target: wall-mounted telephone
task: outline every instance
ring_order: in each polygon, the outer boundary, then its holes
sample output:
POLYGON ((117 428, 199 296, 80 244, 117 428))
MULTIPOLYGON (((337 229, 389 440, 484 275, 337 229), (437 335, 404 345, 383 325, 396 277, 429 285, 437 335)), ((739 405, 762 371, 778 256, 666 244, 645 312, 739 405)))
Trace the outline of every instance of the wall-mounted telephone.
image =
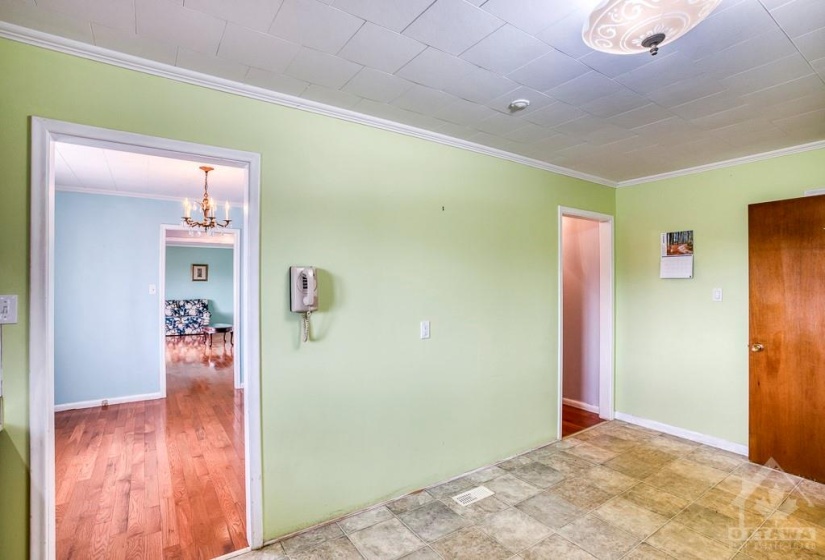
POLYGON ((317 273, 315 267, 292 266, 290 269, 290 293, 291 297, 290 308, 292 312, 303 313, 302 327, 303 341, 305 342, 309 341, 310 335, 310 314, 318 309, 318 296, 317 273))

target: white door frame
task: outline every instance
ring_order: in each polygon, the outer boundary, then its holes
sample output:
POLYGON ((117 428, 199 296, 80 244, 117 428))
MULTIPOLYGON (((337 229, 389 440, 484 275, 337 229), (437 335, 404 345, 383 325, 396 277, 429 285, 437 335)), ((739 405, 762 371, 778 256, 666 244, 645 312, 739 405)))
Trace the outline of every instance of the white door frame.
MULTIPOLYGON (((166 348, 165 331, 166 257, 166 249, 169 245, 208 248, 229 248, 229 244, 212 244, 200 242, 187 243, 187 239, 174 238, 174 243, 170 243, 166 235, 168 231, 191 231, 188 226, 161 224, 160 229, 160 256, 158 294, 159 298, 160 342, 161 349, 160 353, 161 391, 162 397, 166 398, 166 365, 165 352, 166 348)), ((233 235, 233 243, 231 247, 233 251, 233 315, 236 324, 238 322, 237 318, 241 317, 240 304, 240 257, 239 250, 241 230, 234 228, 223 228, 220 233, 227 233, 233 235)), ((234 388, 239 389, 243 388, 241 373, 241 360, 233 360, 234 388)), ((240 339, 236 338, 237 332, 232 335, 233 342, 240 339)))
POLYGON ((614 216, 568 207, 559 206, 558 214, 559 290, 559 308, 558 327, 559 331, 558 350, 559 359, 558 368, 558 439, 562 439, 563 369, 563 337, 564 333, 563 322, 564 259, 563 240, 563 217, 567 216, 591 220, 599 223, 599 249, 600 271, 599 287, 600 299, 599 328, 600 337, 599 350, 599 417, 611 421, 614 417, 614 281, 615 276, 614 265, 614 216))
POLYGON ((230 163, 247 168, 248 185, 246 189, 241 261, 243 269, 241 291, 242 320, 238 327, 242 347, 241 360, 245 378, 245 458, 247 514, 247 537, 251 548, 260 548, 263 543, 261 432, 259 298, 260 154, 88 126, 36 117, 31 117, 31 242, 29 374, 30 468, 30 557, 39 559, 54 560, 56 547, 55 518, 54 366, 54 226, 55 196, 54 173, 54 143, 60 141, 103 147, 115 146, 123 150, 205 162, 230 163))

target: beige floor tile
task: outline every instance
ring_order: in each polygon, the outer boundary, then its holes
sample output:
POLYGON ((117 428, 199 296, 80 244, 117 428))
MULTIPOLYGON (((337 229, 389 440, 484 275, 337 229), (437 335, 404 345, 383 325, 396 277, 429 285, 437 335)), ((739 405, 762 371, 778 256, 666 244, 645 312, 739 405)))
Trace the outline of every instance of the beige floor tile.
POLYGON ((684 457, 697 463, 724 471, 729 472, 740 466, 747 461, 747 457, 727 451, 702 445, 684 457))
POLYGON ((596 436, 589 439, 588 444, 596 446, 611 451, 617 454, 623 453, 631 450, 639 445, 638 441, 624 438, 613 435, 609 433, 599 432, 596 436))
POLYGON ((400 514, 422 506, 435 500, 430 494, 425 491, 421 491, 402 497, 388 504, 388 509, 396 514, 400 514))
POLYGON ((568 438, 537 449, 527 453, 523 456, 534 461, 539 461, 547 458, 557 453, 564 451, 581 443, 582 442, 569 438, 568 438))
POLYGON ((436 540, 469 524, 469 522, 451 510, 440 501, 434 501, 414 510, 397 515, 400 520, 420 537, 428 542, 436 540))
POLYGON ((558 496, 577 507, 583 510, 589 510, 599 506, 612 497, 612 495, 604 491, 589 483, 583 478, 576 477, 567 479, 548 490, 549 494, 558 496))
POLYGON ((586 481, 609 494, 614 495, 628 490, 639 483, 638 479, 601 466, 596 466, 580 474, 581 476, 586 481))
POLYGON ((327 541, 314 547, 290 554, 290 560, 364 560, 352 543, 345 536, 337 539, 327 541))
POLYGON ((535 546, 521 553, 522 559, 527 560, 595 560, 594 556, 559 535, 553 535, 535 546))
POLYGON ((568 450, 567 452, 577 457, 587 460, 591 462, 600 464, 616 457, 619 453, 584 442, 583 443, 568 450))
POLYGON ((348 537, 366 560, 393 560, 417 550, 426 544, 418 538, 397 519, 393 518, 353 533, 348 537))
POLYGON ((647 539, 648 544, 681 559, 704 560, 726 560, 732 558, 736 552, 735 548, 728 547, 678 523, 672 521, 647 539))
POLYGON ((485 486, 494 492, 496 498, 507 504, 514 505, 538 493, 542 490, 510 474, 508 474, 487 482, 485 486))
POLYGON ((338 524, 345 534, 349 534, 390 519, 394 516, 387 507, 381 507, 368 510, 347 518, 338 522, 338 524))
POLYGON ((412 553, 401 558, 400 560, 441 560, 441 557, 429 547, 424 547, 412 553))
POLYGON ((441 500, 447 507, 465 519, 472 523, 477 523, 482 521, 489 515, 511 507, 492 496, 490 496, 478 502, 465 506, 459 504, 450 498, 446 498, 441 500))
POLYGON ((676 515, 691 502, 683 498, 673 495, 644 483, 640 483, 621 496, 633 502, 662 516, 669 519, 676 515))
POLYGON ((476 471, 463 477, 462 480, 468 481, 474 486, 482 484, 488 481, 503 475, 506 474, 506 471, 496 466, 489 466, 476 471))
POLYGON ((644 447, 643 444, 631 450, 603 463, 604 466, 621 473, 642 480, 654 474, 669 463, 675 460, 677 457, 665 451, 644 447))
POLYGON ((673 560, 673 557, 666 553, 657 549, 646 543, 642 543, 634 549, 623 558, 623 560, 673 560))
POLYGON ((578 475, 592 468, 595 464, 591 462, 572 455, 566 451, 562 451, 543 458, 537 459, 537 461, 550 467, 568 476, 573 476, 578 475))
POLYGON ((728 475, 725 472, 685 460, 677 460, 668 464, 655 474, 645 479, 646 483, 664 490, 670 493, 692 500, 696 499, 713 486, 724 479, 728 475))
POLYGON ((584 515, 586 511, 568 502, 561 497, 544 492, 526 500, 515 507, 548 526, 555 529, 559 528, 584 515))
POLYGON ((662 434, 658 436, 650 439, 645 442, 646 445, 677 455, 684 455, 690 453, 700 446, 700 444, 666 434, 662 434))
POLYGON ((785 485, 774 485, 769 482, 763 485, 734 473, 724 479, 714 488, 736 496, 738 502, 744 502, 746 509, 757 509, 761 511, 777 509, 790 493, 791 489, 784 489, 785 485))
POLYGON ((476 485, 465 478, 459 478, 427 489, 427 492, 433 497, 437 499, 454 496, 476 485))
POLYGON ((825 557, 825 533, 820 526, 783 512, 775 512, 751 537, 742 549, 749 556, 757 560, 820 560, 825 557))
POLYGON ((731 473, 737 475, 750 482, 764 486, 790 492, 802 479, 784 472, 752 463, 746 462, 741 465, 731 473))
POLYGON ((618 560, 639 543, 639 539, 611 525, 592 515, 588 515, 573 522, 558 530, 560 534, 584 550, 601 560, 618 560))
POLYGON ((764 517, 749 511, 743 508, 734 515, 730 516, 705 506, 698 503, 693 503, 675 517, 674 521, 715 540, 736 548, 741 547, 750 536, 764 522, 764 517))
POLYGON ((282 543, 275 543, 248 554, 253 555, 247 558, 247 554, 242 556, 242 560, 289 560, 281 544, 282 543))
POLYGON ((497 466, 502 469, 510 471, 518 467, 533 463, 533 459, 530 458, 525 455, 521 455, 498 464, 497 466))
POLYGON ((668 522, 668 518, 660 515, 622 497, 618 497, 611 500, 599 507, 593 513, 602 520, 639 538, 645 538, 651 535, 668 522))
POLYGON ((509 472, 515 476, 537 487, 545 489, 559 482, 565 478, 565 475, 554 469, 542 463, 536 462, 518 467, 509 472))
POLYGON ((779 508, 780 511, 789 514, 820 526, 825 532, 825 485, 809 481, 803 481, 789 495, 779 508))
POLYGON ((752 513, 757 514, 763 519, 773 512, 776 506, 772 506, 768 503, 764 503, 758 500, 749 499, 747 495, 740 494, 736 495, 727 492, 718 485, 712 488, 695 502, 699 504, 734 518, 738 517, 740 511, 745 510, 752 513))
POLYGON ((482 531, 493 538, 512 552, 517 553, 553 534, 553 530, 517 509, 512 508, 488 516, 479 526, 482 531))
POLYGON ((500 544, 476 528, 465 528, 442 539, 431 545, 445 560, 502 560, 510 558, 513 554, 500 544))
POLYGON ((339 538, 344 534, 337 524, 333 523, 317 527, 311 529, 281 542, 285 552, 290 556, 299 551, 314 547, 326 541, 339 538))

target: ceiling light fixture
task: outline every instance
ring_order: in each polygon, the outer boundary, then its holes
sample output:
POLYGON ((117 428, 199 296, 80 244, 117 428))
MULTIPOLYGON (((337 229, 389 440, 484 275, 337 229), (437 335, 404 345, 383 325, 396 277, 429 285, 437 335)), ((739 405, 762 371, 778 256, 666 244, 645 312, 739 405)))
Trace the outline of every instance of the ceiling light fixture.
POLYGON ((511 112, 515 112, 520 111, 525 109, 530 106, 530 101, 526 99, 516 99, 511 102, 508 107, 511 112))
POLYGON ((669 43, 684 35, 709 15, 720 4, 721 0, 603 0, 591 13, 584 25, 582 35, 584 42, 593 49, 604 52, 616 54, 633 54, 648 51, 653 55, 657 54, 659 47, 669 43))
POLYGON ((210 235, 214 233, 214 228, 219 227, 226 227, 232 222, 229 218, 230 206, 228 199, 225 205, 225 219, 221 221, 216 220, 215 213, 217 206, 214 199, 208 195, 208 173, 215 169, 208 166, 202 166, 198 168, 204 172, 204 190, 203 197, 201 202, 191 202, 186 197, 183 202, 184 212, 182 219, 182 225, 186 225, 191 228, 190 235, 196 232, 198 236, 203 232, 209 232, 210 235), (198 221, 191 218, 191 212, 193 207, 197 207, 203 216, 202 220, 198 221))

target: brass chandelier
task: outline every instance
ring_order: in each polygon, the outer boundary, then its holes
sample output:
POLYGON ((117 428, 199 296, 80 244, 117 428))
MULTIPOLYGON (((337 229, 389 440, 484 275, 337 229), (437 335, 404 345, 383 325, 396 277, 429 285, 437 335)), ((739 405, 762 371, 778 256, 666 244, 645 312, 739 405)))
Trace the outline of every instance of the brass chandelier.
POLYGON ((218 221, 215 216, 217 205, 214 198, 210 197, 208 191, 208 174, 215 168, 207 166, 202 166, 198 168, 204 172, 204 191, 202 201, 195 201, 191 202, 186 197, 183 202, 184 212, 182 219, 182 225, 186 225, 195 230, 199 235, 203 232, 213 233, 216 227, 226 228, 231 222, 229 218, 230 210, 230 204, 228 200, 225 205, 225 220, 218 221), (193 207, 198 208, 204 219, 200 220, 192 219, 191 214, 193 207))

